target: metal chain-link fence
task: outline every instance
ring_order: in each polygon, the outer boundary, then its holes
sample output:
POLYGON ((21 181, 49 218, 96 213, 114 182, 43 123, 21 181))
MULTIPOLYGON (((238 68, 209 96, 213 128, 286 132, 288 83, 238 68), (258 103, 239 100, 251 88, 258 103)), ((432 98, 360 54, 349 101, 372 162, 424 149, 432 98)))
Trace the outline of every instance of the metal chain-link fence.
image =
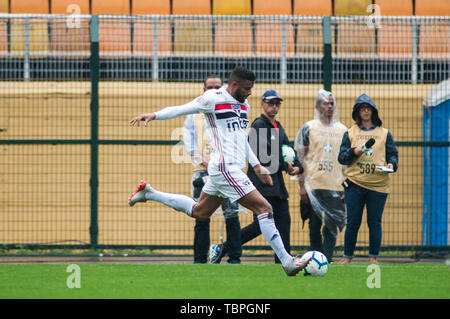
MULTIPOLYGON (((292 142, 300 127, 313 117, 315 99, 319 89, 328 85, 336 96, 340 120, 348 127, 352 125, 351 112, 355 99, 362 93, 368 94, 377 104, 384 126, 391 131, 399 150, 399 171, 392 176, 392 188, 383 217, 383 249, 424 249, 433 246, 448 247, 448 212, 428 210, 427 187, 448 187, 448 177, 444 186, 427 182, 433 171, 426 158, 427 150, 438 148, 442 163, 448 158, 449 139, 424 138, 424 99, 437 84, 449 78, 450 58, 450 17, 375 17, 340 17, 254 16, 116 16, 0 15, 0 180, 0 243, 9 246, 29 244, 47 247, 86 245, 188 249, 192 248, 194 220, 154 202, 129 208, 126 200, 141 179, 148 179, 156 189, 189 195, 192 167, 183 157, 182 132, 184 118, 154 122, 147 128, 130 127, 128 121, 138 114, 188 102, 201 94, 204 78, 212 72, 226 79, 235 65, 244 65, 255 72, 257 79, 250 99, 250 122, 260 114, 260 97, 266 89, 276 89, 284 99, 278 118, 292 142), (331 35, 331 52, 324 51, 326 33, 331 35)), ((309 243, 308 225, 302 229, 297 182, 285 177, 290 196, 291 244, 294 248, 308 247, 309 243)), ((362 224, 357 249, 368 249, 367 225, 362 224)), ((211 241, 218 239, 223 218, 212 218, 211 241)), ((262 236, 243 247, 268 247, 262 236)), ((240 215, 242 227, 252 221, 252 213, 240 215)), ((449 199, 445 196, 438 199, 444 207, 449 199)), ((343 236, 339 236, 337 246, 343 245, 343 236)))

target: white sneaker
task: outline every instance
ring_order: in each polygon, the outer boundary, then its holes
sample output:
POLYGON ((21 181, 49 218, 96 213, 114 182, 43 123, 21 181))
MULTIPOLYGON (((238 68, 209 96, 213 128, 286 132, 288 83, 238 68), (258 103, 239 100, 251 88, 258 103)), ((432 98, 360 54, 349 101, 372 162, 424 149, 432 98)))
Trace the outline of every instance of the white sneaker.
POLYGON ((294 258, 293 256, 289 264, 286 268, 284 266, 283 268, 288 276, 296 276, 298 272, 299 272, 305 268, 309 263, 311 261, 311 257, 309 256, 300 256, 302 257, 295 256, 294 258))
POLYGON ((216 244, 212 244, 209 249, 209 258, 210 264, 213 264, 220 263, 220 262, 219 258, 221 254, 221 250, 220 246, 216 244))
POLYGON ((153 189, 150 185, 150 184, 145 181, 141 181, 141 182, 136 191, 129 197, 128 202, 129 206, 134 206, 135 203, 140 202, 146 202, 147 200, 144 195, 148 192, 152 192, 154 190, 153 189))

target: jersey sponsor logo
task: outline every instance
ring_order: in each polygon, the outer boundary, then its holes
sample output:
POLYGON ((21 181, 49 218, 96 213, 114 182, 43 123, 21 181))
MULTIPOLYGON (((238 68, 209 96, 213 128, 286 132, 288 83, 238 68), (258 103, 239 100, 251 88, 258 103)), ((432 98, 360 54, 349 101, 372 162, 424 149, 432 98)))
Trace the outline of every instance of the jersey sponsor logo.
POLYGON ((239 118, 235 117, 234 119, 227 121, 227 128, 229 132, 232 132, 240 129, 247 130, 249 123, 249 122, 247 119, 243 118, 239 118))

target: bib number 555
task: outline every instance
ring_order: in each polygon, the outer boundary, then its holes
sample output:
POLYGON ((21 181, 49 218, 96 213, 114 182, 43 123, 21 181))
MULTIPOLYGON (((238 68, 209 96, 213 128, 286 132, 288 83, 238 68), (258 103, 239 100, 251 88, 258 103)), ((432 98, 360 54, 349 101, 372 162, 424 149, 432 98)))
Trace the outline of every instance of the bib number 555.
POLYGON ((331 161, 319 161, 319 163, 318 170, 321 171, 325 170, 331 172, 333 169, 333 162, 331 161))

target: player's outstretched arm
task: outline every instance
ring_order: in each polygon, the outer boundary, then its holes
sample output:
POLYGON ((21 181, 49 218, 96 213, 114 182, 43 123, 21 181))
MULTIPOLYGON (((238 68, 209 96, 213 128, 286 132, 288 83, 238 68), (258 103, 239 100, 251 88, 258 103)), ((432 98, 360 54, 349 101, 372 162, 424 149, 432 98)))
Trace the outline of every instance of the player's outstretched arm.
POLYGON ((211 98, 215 97, 210 92, 214 90, 211 90, 206 92, 201 96, 183 105, 175 106, 169 106, 155 112, 142 114, 133 118, 130 122, 131 125, 138 125, 143 120, 146 127, 150 121, 155 120, 167 120, 190 114, 210 112, 213 110, 215 104, 211 103, 211 98))
POLYGON ((156 114, 154 113, 144 113, 146 114, 142 114, 135 117, 131 120, 130 121, 130 125, 135 125, 139 126, 140 122, 143 121, 144 121, 144 125, 147 126, 149 122, 155 119, 156 118, 156 114))

